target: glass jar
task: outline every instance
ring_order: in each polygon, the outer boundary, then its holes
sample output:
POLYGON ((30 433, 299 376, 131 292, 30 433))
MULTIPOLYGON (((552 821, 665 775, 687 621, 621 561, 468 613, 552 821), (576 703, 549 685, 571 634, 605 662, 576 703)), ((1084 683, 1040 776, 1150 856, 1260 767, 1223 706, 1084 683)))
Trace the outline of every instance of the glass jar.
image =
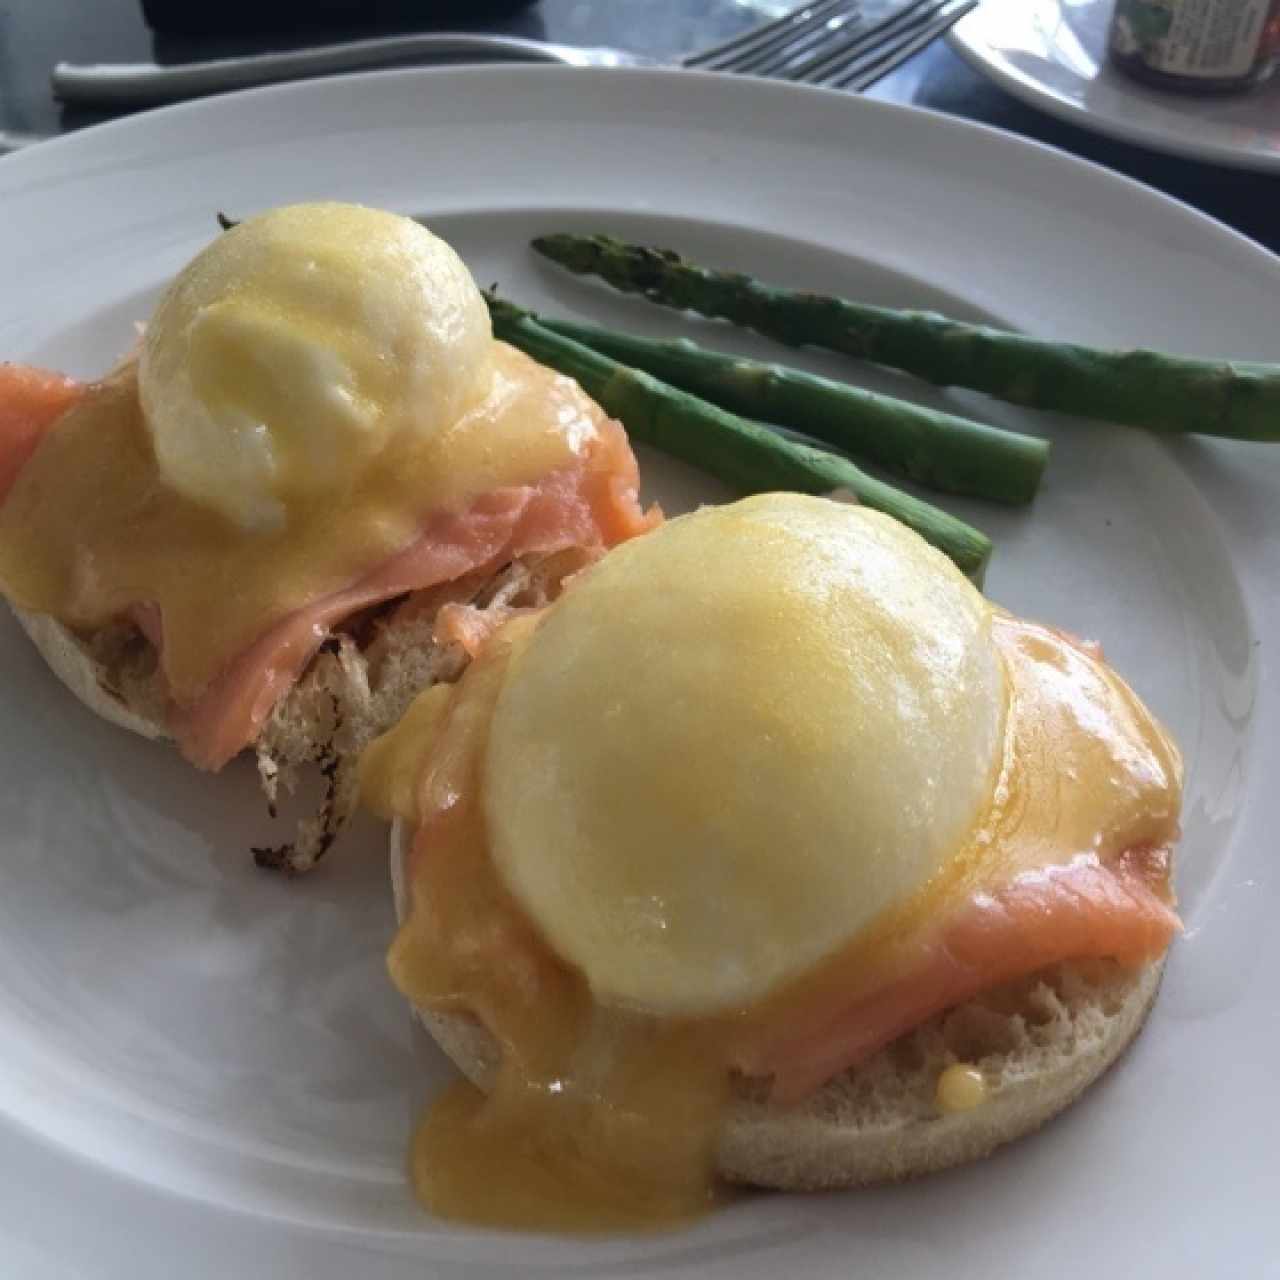
POLYGON ((1136 78, 1158 87, 1185 92, 1224 92, 1247 88, 1261 82, 1273 71, 1280 48, 1280 0, 1117 0, 1108 39, 1111 61, 1136 78))

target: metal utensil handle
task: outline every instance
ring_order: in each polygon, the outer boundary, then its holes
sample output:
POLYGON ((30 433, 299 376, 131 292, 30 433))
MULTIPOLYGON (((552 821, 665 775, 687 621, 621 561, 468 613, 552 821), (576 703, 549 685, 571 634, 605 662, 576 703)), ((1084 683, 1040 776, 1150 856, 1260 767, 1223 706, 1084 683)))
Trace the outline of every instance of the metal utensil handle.
POLYGON ((467 57, 589 65, 597 62, 594 52, 515 36, 444 33, 384 37, 289 51, 224 58, 169 66, 145 63, 80 65, 62 62, 54 67, 51 78, 54 94, 64 102, 153 104, 298 78, 399 63, 467 57))

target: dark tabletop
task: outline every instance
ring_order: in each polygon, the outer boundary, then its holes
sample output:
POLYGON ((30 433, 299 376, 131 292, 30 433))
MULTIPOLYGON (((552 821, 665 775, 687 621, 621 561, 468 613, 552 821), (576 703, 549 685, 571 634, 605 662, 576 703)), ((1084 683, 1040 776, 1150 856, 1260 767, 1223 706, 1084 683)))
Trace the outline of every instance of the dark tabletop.
MULTIPOLYGON (((155 34, 145 25, 139 0, 0 0, 0 133, 14 141, 68 131, 109 117, 103 113, 63 110, 51 96, 47 74, 55 61, 174 61, 430 27, 431 23, 405 13, 429 13, 441 7, 430 0, 399 0, 400 16, 357 28, 330 20, 329 25, 275 35, 224 29, 215 35, 155 34)), ((1191 203, 1274 250, 1280 252, 1280 177, 1219 168, 1127 146, 1058 121, 1022 104, 969 69, 940 41, 876 86, 869 96, 918 104, 1006 129, 1091 159, 1191 203)), ((661 57, 709 44, 759 20, 768 0, 541 0, 528 4, 505 0, 503 13, 481 18, 482 3, 454 4, 455 16, 440 24, 455 29, 496 29, 568 43, 610 45, 661 57)), ((305 6, 294 2, 291 8, 315 13, 341 7, 341 0, 312 0, 305 6)), ((170 6, 194 12, 200 0, 166 0, 170 6)), ((246 12, 262 15, 274 0, 257 0, 246 12)), ((229 14, 228 0, 213 0, 209 12, 229 14)))

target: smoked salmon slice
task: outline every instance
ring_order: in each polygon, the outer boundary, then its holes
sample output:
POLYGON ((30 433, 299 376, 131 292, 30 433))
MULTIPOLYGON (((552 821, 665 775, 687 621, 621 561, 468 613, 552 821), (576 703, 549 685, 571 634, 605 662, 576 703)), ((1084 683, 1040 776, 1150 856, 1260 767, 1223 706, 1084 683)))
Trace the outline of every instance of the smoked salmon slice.
POLYGON ((85 394, 86 384, 59 373, 21 364, 0 363, 0 501, 6 495, 24 465, 46 432, 61 415, 85 394))
POLYGON ((770 1026, 768 1040, 742 1055, 736 1065, 748 1075, 773 1077, 773 1097, 784 1104, 798 1100, 937 1013, 1001 985, 1063 961, 1110 957, 1137 966, 1160 956, 1182 925, 1166 899, 1167 855, 1163 850, 1140 850, 1105 866, 1092 854, 1018 875, 1002 887, 973 894, 949 923, 911 942, 914 958, 900 975, 850 1003, 770 1026))
POLYGON ((193 706, 175 711, 170 722, 184 755, 197 766, 216 771, 253 740, 278 699, 292 686, 332 628, 362 609, 477 572, 494 571, 520 556, 552 553, 575 546, 608 546, 647 530, 658 515, 643 512, 637 501, 638 471, 622 427, 609 419, 601 424, 601 434, 581 465, 551 473, 534 485, 503 488, 482 496, 460 513, 442 513, 430 519, 413 543, 348 588, 313 603, 275 624, 249 649, 232 662, 193 706))
MULTIPOLYGON (((535 484, 503 488, 480 495, 462 510, 428 513, 418 536, 405 548, 345 588, 271 623, 249 648, 231 661, 192 705, 171 707, 169 725, 185 758, 199 767, 215 771, 253 742, 277 701, 291 688, 331 631, 360 610, 478 572, 492 572, 520 556, 549 554, 575 546, 604 549, 646 530, 662 517, 656 509, 645 512, 638 501, 639 471, 622 426, 603 418, 597 436, 574 465, 544 476, 535 484)), ((0 365, 0 501, 48 430, 88 390, 88 385, 53 372, 14 363, 0 365)), ((136 601, 126 613, 163 653, 163 619, 153 602, 136 601)))

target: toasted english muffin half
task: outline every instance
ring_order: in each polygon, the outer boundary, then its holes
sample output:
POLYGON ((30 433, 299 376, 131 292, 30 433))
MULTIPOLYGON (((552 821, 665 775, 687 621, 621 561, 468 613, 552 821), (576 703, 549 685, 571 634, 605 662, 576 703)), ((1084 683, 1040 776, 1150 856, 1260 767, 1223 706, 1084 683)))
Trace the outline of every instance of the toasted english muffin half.
MULTIPOLYGON (((356 616, 326 640, 294 687, 278 702, 253 745, 261 782, 273 817, 280 792, 293 792, 304 769, 318 769, 324 784, 318 812, 302 818, 288 841, 252 850, 260 866, 292 872, 308 871, 320 860, 351 819, 358 805, 357 759, 369 740, 393 726, 420 692, 438 682, 456 680, 470 660, 461 645, 436 640, 436 616, 446 604, 466 604, 483 611, 544 606, 557 596, 565 580, 594 556, 590 550, 574 548, 559 553, 516 559, 495 574, 475 574, 402 598, 356 616)), ((170 739, 166 718, 167 697, 155 648, 131 622, 115 623, 89 633, 77 632, 48 615, 32 613, 11 605, 18 621, 57 678, 89 709, 108 721, 151 740, 170 739)))
MULTIPOLYGON (((768 1081, 739 1078, 718 1151, 718 1173, 729 1182, 788 1191, 850 1188, 902 1180, 974 1161, 1037 1129, 1067 1107, 1112 1066, 1140 1031, 1156 998, 1164 966, 1164 957, 1135 971, 1111 962, 1064 963, 936 1015, 794 1106, 771 1103, 768 1081), (940 1073, 957 1062, 976 1067, 982 1074, 987 1100, 968 1111, 942 1113, 935 1102, 940 1073)), ((415 1008, 413 1013, 455 1064, 474 1084, 487 1089, 501 1057, 498 1043, 474 1016, 415 1008)), ((390 832, 390 869, 397 916, 402 922, 408 910, 406 859, 414 832, 399 819, 390 832)))

